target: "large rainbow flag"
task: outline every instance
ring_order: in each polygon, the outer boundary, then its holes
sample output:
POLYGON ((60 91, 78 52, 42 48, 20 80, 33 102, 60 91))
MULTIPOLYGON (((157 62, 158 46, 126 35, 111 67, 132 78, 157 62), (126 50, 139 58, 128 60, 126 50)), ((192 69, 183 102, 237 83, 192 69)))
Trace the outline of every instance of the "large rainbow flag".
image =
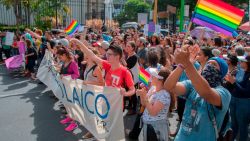
POLYGON ((199 0, 196 6, 194 14, 191 21, 196 24, 210 28, 216 31, 226 35, 228 36, 232 36, 236 35, 236 31, 244 16, 244 12, 239 9, 228 4, 220 0, 199 0))
POLYGON ((79 24, 76 20, 72 20, 72 21, 69 26, 65 29, 66 34, 70 36, 71 36, 79 29, 80 25, 79 24))

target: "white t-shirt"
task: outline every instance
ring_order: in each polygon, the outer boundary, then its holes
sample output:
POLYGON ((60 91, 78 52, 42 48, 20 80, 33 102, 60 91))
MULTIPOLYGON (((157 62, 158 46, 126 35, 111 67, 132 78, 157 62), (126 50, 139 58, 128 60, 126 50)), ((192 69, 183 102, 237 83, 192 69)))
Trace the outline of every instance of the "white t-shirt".
POLYGON ((155 92, 155 86, 152 86, 148 92, 147 95, 149 98, 149 103, 153 103, 157 101, 162 102, 160 103, 164 104, 164 108, 158 113, 159 114, 155 116, 151 116, 148 111, 146 108, 143 114, 143 121, 156 121, 160 120, 167 119, 167 115, 168 113, 171 100, 171 96, 170 95, 167 91, 163 89, 157 92, 155 92))

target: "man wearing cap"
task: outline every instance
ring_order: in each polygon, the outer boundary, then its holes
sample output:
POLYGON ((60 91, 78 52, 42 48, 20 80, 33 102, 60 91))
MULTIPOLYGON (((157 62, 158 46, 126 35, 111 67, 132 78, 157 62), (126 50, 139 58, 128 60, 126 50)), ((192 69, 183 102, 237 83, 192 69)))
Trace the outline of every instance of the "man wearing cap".
POLYGON ((107 41, 102 41, 104 42, 99 43, 101 42, 97 42, 98 46, 98 50, 101 55, 101 57, 103 60, 107 60, 107 58, 106 53, 110 45, 107 41))
POLYGON ((216 57, 211 58, 207 63, 203 70, 202 74, 199 74, 190 60, 190 55, 189 51, 177 50, 175 54, 175 61, 179 66, 173 71, 165 82, 165 87, 167 91, 171 91, 178 95, 182 95, 186 97, 186 103, 183 117, 181 125, 177 135, 174 141, 195 141, 193 140, 202 141, 216 141, 226 113, 228 109, 231 97, 231 96, 228 90, 221 86, 221 82, 227 73, 228 69, 228 66, 224 60, 220 58, 216 57), (179 78, 184 69, 189 79, 182 82, 178 82, 179 78))

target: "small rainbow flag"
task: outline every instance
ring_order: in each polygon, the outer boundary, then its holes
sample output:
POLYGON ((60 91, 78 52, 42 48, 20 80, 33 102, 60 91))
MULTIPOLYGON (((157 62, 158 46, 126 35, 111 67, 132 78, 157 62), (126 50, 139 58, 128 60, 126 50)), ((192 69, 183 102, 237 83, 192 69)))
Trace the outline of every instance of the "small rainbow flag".
POLYGON ((148 86, 150 77, 150 74, 141 67, 140 66, 139 75, 139 81, 141 82, 146 86, 148 86))
POLYGON ((194 14, 191 21, 196 24, 210 28, 218 32, 219 32, 228 36, 233 36, 237 34, 237 32, 236 31, 244 16, 244 12, 243 11, 224 2, 220 0, 199 0, 196 6, 194 14))
POLYGON ((76 20, 72 20, 72 21, 69 26, 65 29, 66 35, 67 33, 70 37, 71 36, 77 31, 80 26, 76 20))

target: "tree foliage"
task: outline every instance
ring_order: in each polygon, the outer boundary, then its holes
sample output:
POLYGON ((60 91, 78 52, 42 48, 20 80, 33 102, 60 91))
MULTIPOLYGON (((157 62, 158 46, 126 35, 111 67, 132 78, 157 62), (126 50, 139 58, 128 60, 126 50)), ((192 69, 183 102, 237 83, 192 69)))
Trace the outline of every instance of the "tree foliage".
POLYGON ((123 10, 117 17, 114 18, 120 23, 120 25, 123 23, 130 21, 137 21, 137 13, 148 13, 151 7, 148 3, 144 3, 144 0, 128 0, 125 4, 124 8, 124 12, 123 10))
POLYGON ((43 26, 41 25, 50 26, 51 22, 52 21, 45 20, 43 19, 55 18, 57 14, 59 20, 63 15, 64 14, 68 14, 70 11, 71 10, 67 7, 66 2, 68 0, 0 0, 0 3, 4 4, 7 7, 5 8, 9 8, 13 7, 16 18, 17 24, 21 23, 22 19, 22 9, 26 8, 28 12, 29 13, 24 13, 30 17, 32 13, 35 17, 35 22, 37 26, 43 26), (45 18, 48 17, 50 18, 45 18))

